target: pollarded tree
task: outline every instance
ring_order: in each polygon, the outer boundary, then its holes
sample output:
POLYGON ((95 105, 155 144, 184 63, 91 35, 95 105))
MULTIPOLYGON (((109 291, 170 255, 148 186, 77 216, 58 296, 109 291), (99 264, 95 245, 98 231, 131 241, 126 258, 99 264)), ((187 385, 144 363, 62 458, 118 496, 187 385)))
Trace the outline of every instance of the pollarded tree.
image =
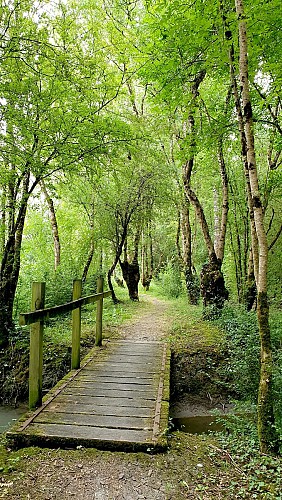
POLYGON ((112 292, 113 300, 117 302, 117 298, 114 291, 111 279, 114 272, 118 264, 120 264, 124 278, 127 284, 129 295, 132 300, 138 300, 138 284, 140 276, 138 257, 138 250, 141 234, 141 226, 142 214, 146 209, 146 198, 152 196, 152 190, 151 188, 154 174, 150 168, 139 168, 137 161, 131 152, 130 159, 127 159, 121 175, 121 167, 118 168, 119 172, 117 177, 115 169, 106 176, 106 188, 100 192, 100 207, 104 214, 104 219, 108 219, 105 230, 105 236, 111 240, 113 244, 114 254, 113 262, 108 271, 108 283, 112 292))

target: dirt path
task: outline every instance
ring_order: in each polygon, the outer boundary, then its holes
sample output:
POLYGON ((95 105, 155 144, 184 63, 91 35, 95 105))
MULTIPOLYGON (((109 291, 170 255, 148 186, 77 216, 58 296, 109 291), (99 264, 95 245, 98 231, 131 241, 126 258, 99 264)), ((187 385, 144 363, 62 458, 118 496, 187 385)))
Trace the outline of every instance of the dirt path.
POLYGON ((122 338, 130 340, 140 340, 144 341, 161 340, 166 333, 169 325, 168 319, 166 315, 167 305, 165 301, 149 296, 141 295, 141 300, 149 304, 149 311, 145 312, 137 319, 124 326, 122 326, 120 330, 122 338))
MULTIPOLYGON (((0 488, 0 497, 12 499, 45 499, 68 499, 73 497, 85 500, 89 499, 105 500, 109 499, 124 500, 154 499, 159 500, 174 498, 173 492, 175 488, 170 484, 166 475, 162 476, 159 471, 154 465, 158 459, 148 454, 138 454, 107 452, 99 452, 95 450, 81 450, 67 451, 39 450, 33 457, 29 457, 27 452, 26 458, 28 469, 24 476, 2 484, 0 488)), ((122 338, 138 340, 161 340, 166 332, 168 325, 166 317, 166 302, 147 296, 143 296, 142 301, 149 302, 138 318, 121 327, 120 332, 122 338)))

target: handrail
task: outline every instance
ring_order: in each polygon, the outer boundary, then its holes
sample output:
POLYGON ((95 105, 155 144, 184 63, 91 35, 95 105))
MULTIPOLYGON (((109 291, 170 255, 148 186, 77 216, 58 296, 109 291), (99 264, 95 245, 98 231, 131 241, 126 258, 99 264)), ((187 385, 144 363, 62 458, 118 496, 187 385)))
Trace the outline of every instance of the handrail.
POLYGON ((25 313, 21 313, 19 317, 19 323, 21 326, 30 325, 30 350, 29 373, 29 408, 32 409, 42 404, 42 383, 43 361, 43 342, 44 320, 68 312, 72 312, 72 346, 71 369, 78 369, 80 366, 80 347, 81 325, 81 307, 84 305, 97 302, 96 315, 96 333, 95 346, 102 346, 102 325, 103 299, 112 295, 111 291, 103 292, 103 285, 104 281, 101 276, 97 282, 97 294, 81 297, 82 284, 82 280, 74 280, 73 285, 73 300, 67 303, 44 309, 45 291, 45 283, 32 283, 32 289, 31 312, 25 313))
POLYGON ((57 316, 64 313, 70 312, 78 308, 88 304, 97 302, 99 299, 104 298, 111 296, 112 292, 111 291, 107 291, 101 293, 95 294, 71 301, 67 303, 52 307, 44 309, 39 309, 35 311, 26 313, 20 313, 19 318, 19 325, 22 326, 30 325, 39 321, 53 317, 57 316))

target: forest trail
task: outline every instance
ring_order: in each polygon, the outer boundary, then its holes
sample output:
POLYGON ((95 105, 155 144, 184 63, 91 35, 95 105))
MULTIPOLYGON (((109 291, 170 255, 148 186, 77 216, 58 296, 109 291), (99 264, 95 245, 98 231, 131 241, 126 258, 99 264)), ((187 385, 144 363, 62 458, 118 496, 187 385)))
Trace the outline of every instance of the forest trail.
POLYGON ((120 330, 120 338, 128 340, 145 341, 161 341, 167 333, 170 323, 169 319, 166 313, 167 309, 167 302, 149 295, 140 295, 140 296, 142 302, 146 302, 146 309, 141 312, 139 316, 135 318, 127 324, 123 325, 120 330), (149 306, 149 311, 147 310, 147 306, 149 306))
MULTIPOLYGON (((155 457, 141 453, 127 453, 87 450, 78 445, 78 450, 71 451, 61 450, 57 453, 53 450, 44 450, 28 459, 28 473, 19 479, 11 482, 6 495, 2 496, 12 500, 17 498, 44 499, 68 499, 74 496, 79 499, 122 499, 131 500, 140 499, 161 500, 173 498, 173 494, 168 495, 167 478, 165 473, 163 479, 158 470, 154 468, 155 457)), ((159 341, 164 337, 169 324, 166 312, 167 307, 165 302, 149 296, 142 296, 141 300, 148 303, 135 319, 120 328, 120 339, 125 340, 146 342, 159 341)))

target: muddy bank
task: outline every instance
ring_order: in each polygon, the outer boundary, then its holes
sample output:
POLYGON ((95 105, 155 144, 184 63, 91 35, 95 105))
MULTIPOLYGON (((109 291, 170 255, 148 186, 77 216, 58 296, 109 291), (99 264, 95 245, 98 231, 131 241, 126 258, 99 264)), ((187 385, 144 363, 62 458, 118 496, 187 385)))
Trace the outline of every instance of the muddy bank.
POLYGON ((236 395, 232 389, 232 382, 226 368, 226 353, 212 349, 199 349, 192 351, 187 349, 176 353, 172 351, 171 370, 171 408, 170 413, 172 418, 192 417, 200 415, 210 415, 216 410, 223 414, 230 412, 232 408, 232 404, 228 401, 236 395))
MULTIPOLYGON (((4 351, 0 352, 0 381, 1 385, 0 404, 5 405, 18 406, 19 404, 28 400, 28 387, 29 365, 29 343, 24 346, 18 347, 11 345, 4 351)), ((70 349, 65 346, 56 346, 46 344, 44 348, 43 383, 43 392, 47 391, 53 387, 70 369, 71 357, 70 349)))

